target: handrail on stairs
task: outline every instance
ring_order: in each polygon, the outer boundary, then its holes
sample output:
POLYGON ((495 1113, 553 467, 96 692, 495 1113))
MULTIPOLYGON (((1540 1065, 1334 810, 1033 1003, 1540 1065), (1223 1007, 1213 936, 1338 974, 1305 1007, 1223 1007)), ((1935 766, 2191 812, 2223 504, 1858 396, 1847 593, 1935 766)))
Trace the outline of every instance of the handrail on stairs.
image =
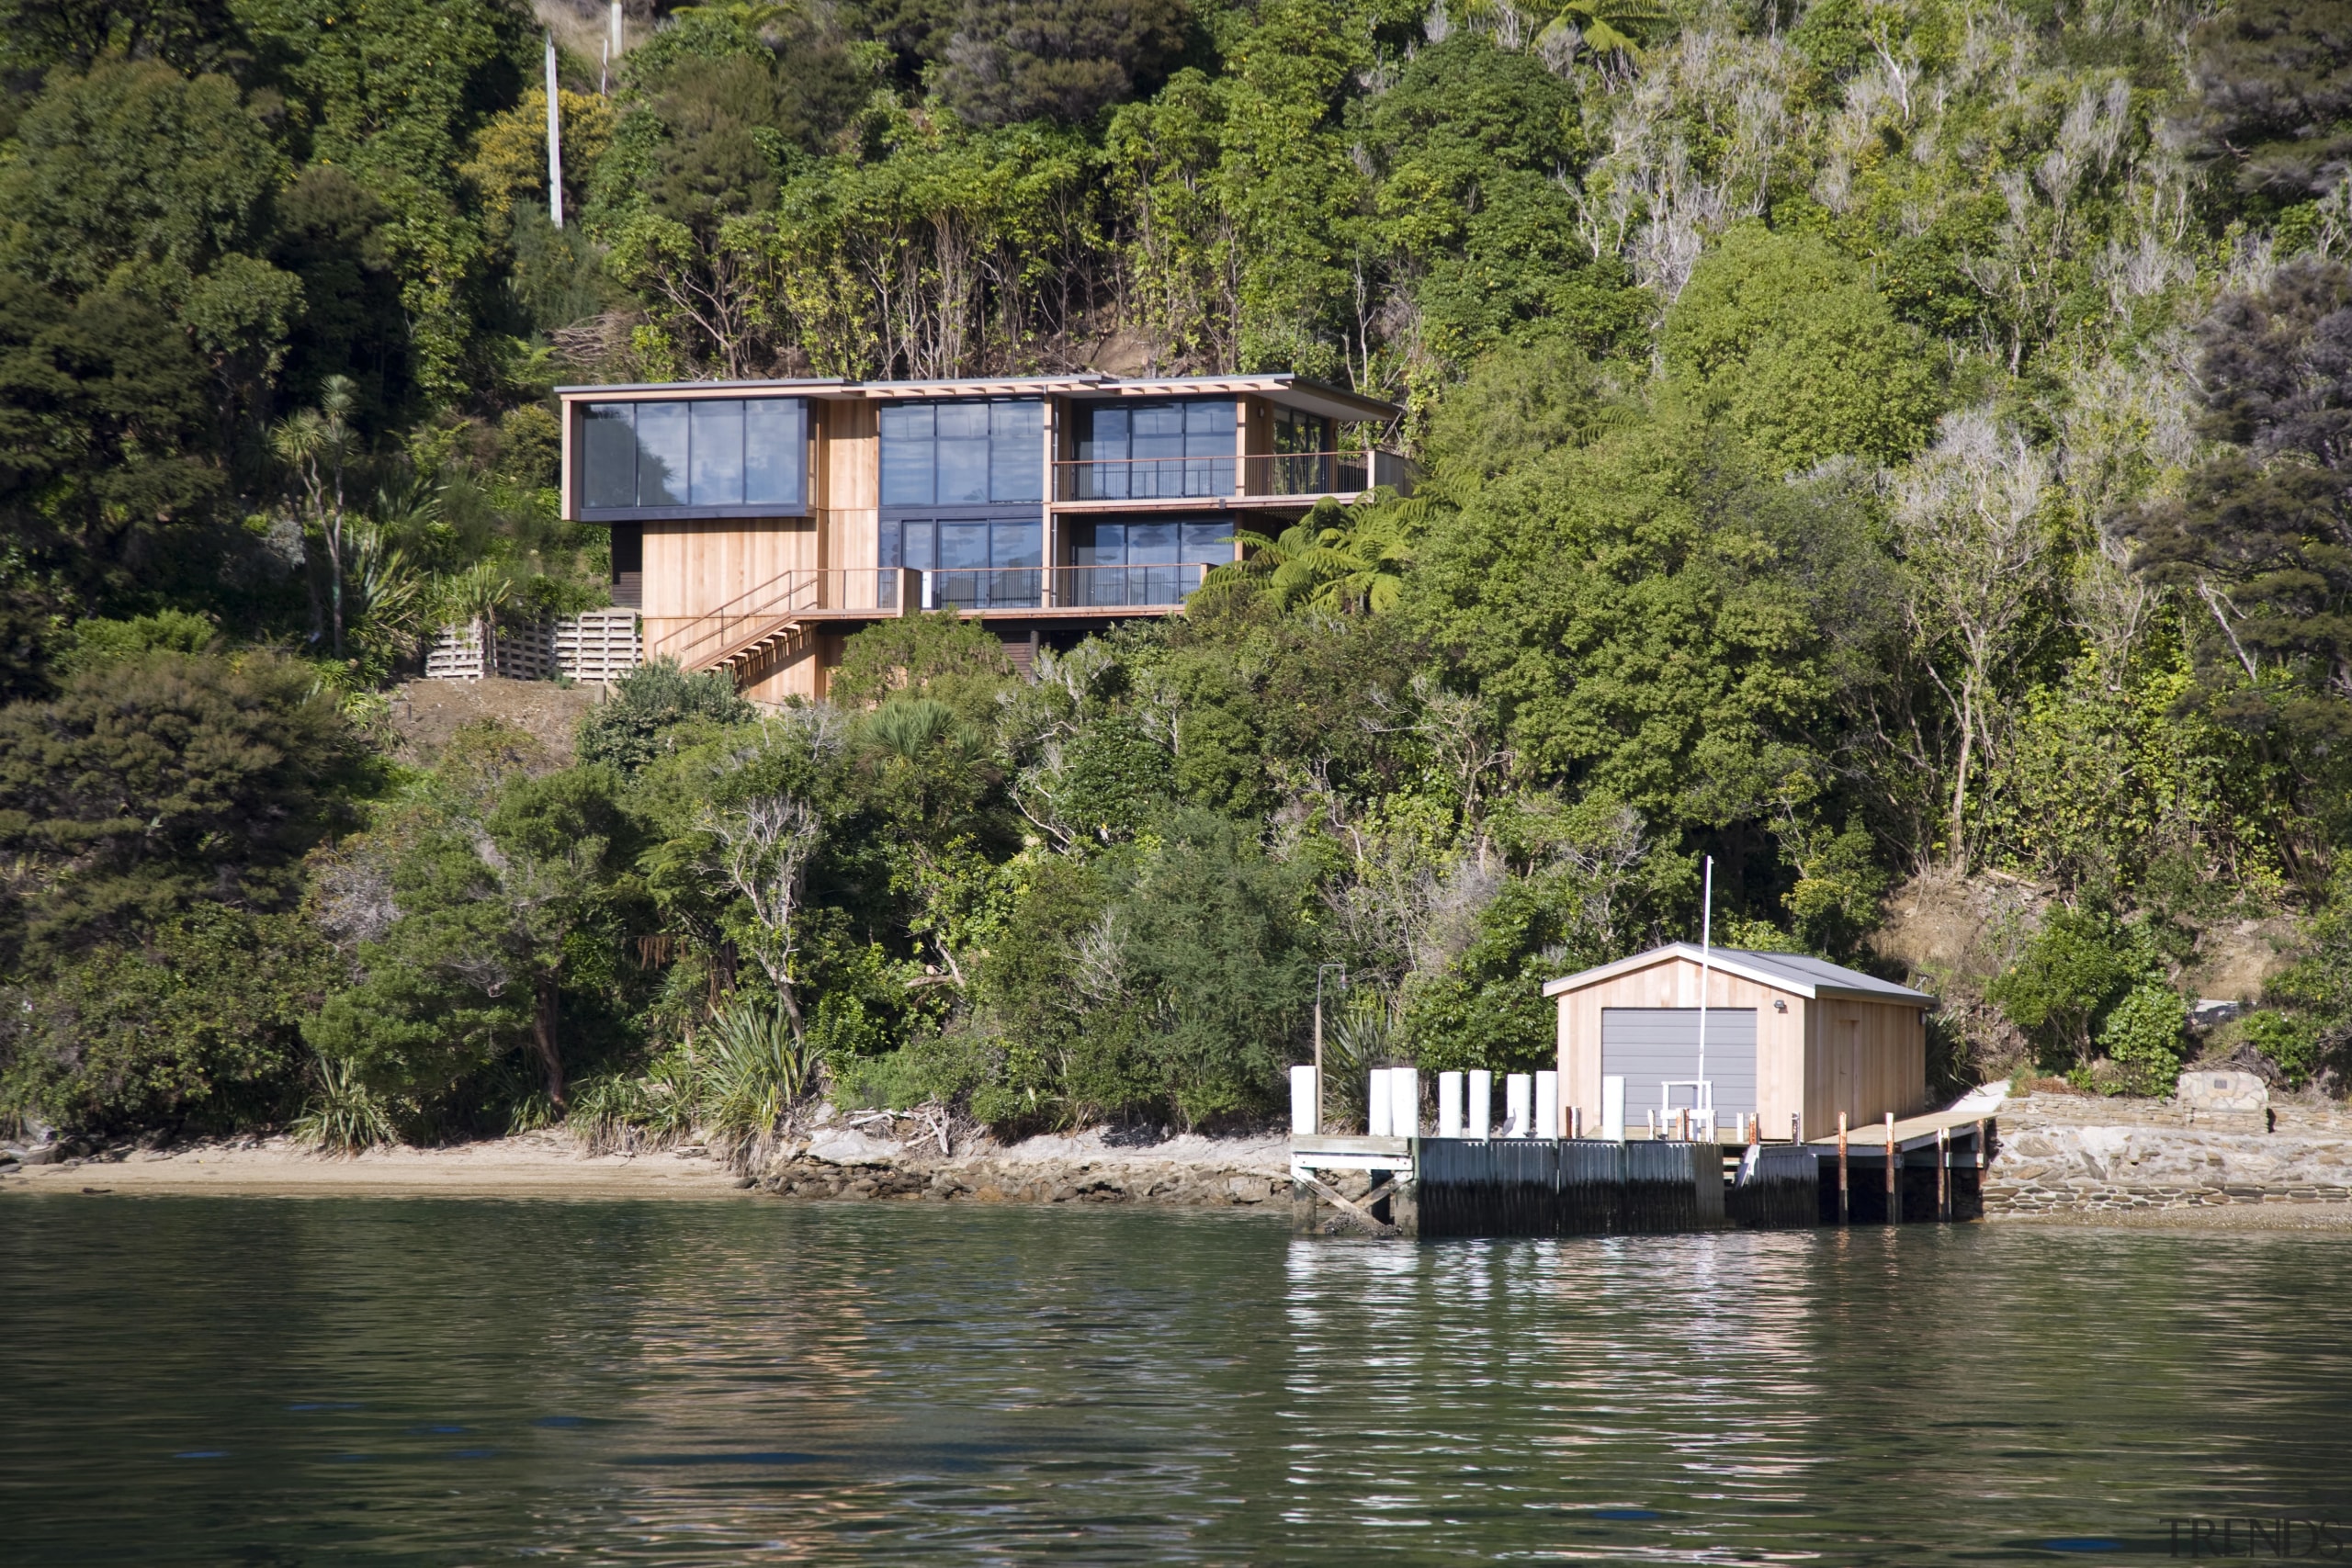
POLYGON ((821 607, 823 569, 792 568, 693 620, 684 630, 708 627, 685 640, 668 639, 659 652, 675 659, 683 670, 718 666, 749 636, 754 622, 763 626, 798 611, 821 607))

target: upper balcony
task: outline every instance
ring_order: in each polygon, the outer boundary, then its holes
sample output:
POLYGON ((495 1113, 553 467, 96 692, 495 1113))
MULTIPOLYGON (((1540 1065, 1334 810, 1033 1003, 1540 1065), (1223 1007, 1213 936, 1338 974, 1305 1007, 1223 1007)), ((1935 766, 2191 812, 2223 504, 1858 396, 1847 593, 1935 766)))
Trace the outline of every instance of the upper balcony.
POLYGON ((1074 459, 1056 462, 1054 492, 1057 504, 1125 509, 1138 502, 1282 506, 1328 497, 1348 501, 1378 485, 1409 493, 1413 478, 1412 464, 1399 454, 1376 448, 1348 451, 1297 452, 1244 457, 1186 457, 1074 459))

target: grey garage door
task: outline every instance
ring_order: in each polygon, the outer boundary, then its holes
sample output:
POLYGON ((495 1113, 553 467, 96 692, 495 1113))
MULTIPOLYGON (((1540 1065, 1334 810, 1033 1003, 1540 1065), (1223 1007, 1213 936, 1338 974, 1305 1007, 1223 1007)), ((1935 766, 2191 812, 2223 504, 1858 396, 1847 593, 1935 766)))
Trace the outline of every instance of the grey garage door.
MULTIPOLYGON (((1694 1106, 1692 1092, 1687 1086, 1674 1089, 1671 1106, 1666 1102, 1664 1084, 1685 1084, 1699 1077, 1700 1011, 1696 1009, 1611 1009, 1601 1011, 1601 1070, 1603 1077, 1621 1076, 1625 1079, 1624 1114, 1628 1126, 1643 1126, 1647 1113, 1694 1106)), ((1736 1114, 1757 1112, 1757 1011, 1751 1009, 1709 1009, 1706 1014, 1706 1055, 1704 1076, 1713 1084, 1713 1102, 1719 1125, 1736 1114)))

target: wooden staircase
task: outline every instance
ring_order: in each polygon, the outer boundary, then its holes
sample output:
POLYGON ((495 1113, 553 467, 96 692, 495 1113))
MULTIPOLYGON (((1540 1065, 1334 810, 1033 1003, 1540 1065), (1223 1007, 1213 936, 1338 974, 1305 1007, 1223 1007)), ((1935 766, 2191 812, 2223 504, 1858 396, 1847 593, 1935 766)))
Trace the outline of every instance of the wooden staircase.
POLYGON ((805 621, 788 617, 779 620, 717 657, 695 666, 699 670, 725 670, 731 674, 739 690, 750 684, 775 666, 790 661, 809 648, 814 629, 805 621))
POLYGON ((671 636, 653 652, 676 658, 683 668, 695 671, 727 671, 740 690, 771 669, 808 649, 815 633, 807 613, 818 607, 821 595, 822 572, 797 568, 786 571, 700 617, 671 636))

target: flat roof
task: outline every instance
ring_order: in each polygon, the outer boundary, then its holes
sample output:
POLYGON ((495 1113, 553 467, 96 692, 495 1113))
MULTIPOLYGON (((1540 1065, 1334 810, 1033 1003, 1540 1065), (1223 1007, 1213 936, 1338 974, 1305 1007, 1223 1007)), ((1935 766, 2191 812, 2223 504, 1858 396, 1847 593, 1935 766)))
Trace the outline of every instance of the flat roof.
MULTIPOLYGON (((1929 995, 1819 958, 1795 953, 1712 948, 1703 954, 1704 963, 1763 985, 1805 998, 1871 1000, 1931 1007, 1937 1000, 1929 995)), ((1702 962, 1700 945, 1677 942, 1573 975, 1546 982, 1542 992, 1548 998, 1666 961, 1681 958, 1696 964, 1702 962)))
POLYGON ((939 399, 1053 394, 1097 399, 1200 396, 1204 394, 1256 395, 1301 412, 1346 422, 1388 422, 1402 416, 1402 406, 1286 372, 1246 375, 1137 378, 1089 375, 1046 377, 966 378, 859 382, 835 378, 774 379, 559 386, 554 391, 562 399, 657 394, 685 398, 766 392, 846 399, 939 399))

